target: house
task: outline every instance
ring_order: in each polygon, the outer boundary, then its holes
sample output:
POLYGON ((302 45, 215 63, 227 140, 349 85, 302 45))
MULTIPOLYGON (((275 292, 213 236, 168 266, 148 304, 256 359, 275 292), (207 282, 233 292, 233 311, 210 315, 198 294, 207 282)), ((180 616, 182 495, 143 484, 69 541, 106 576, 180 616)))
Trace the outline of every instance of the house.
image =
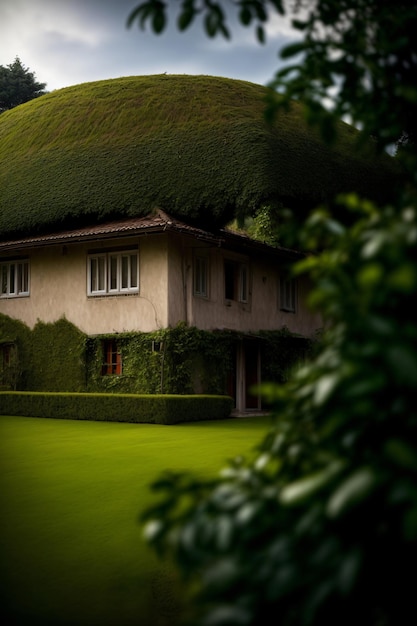
POLYGON ((263 207, 290 208, 300 220, 313 207, 339 192, 356 190, 370 197, 388 197, 391 181, 386 163, 371 147, 367 158, 354 154, 356 131, 341 122, 339 141, 329 147, 306 125, 300 103, 278 113, 272 125, 264 121, 265 99, 271 92, 258 85, 219 77, 162 75, 122 78, 77 85, 47 94, 0 115, 0 384, 17 389, 162 393, 231 393, 238 411, 260 409, 262 401, 252 387, 263 380, 284 380, 290 367, 303 356, 322 321, 305 306, 309 286, 305 279, 293 280, 287 270, 301 254, 281 247, 273 247, 224 228, 235 216, 254 215, 263 207))
MULTIPOLYGON (((322 323, 306 306, 308 287, 304 279, 294 280, 288 273, 289 265, 302 255, 294 251, 270 246, 225 229, 213 233, 185 223, 159 210, 154 215, 125 219, 77 229, 9 240, 0 242, 0 270, 1 278, 0 313, 33 329, 39 320, 50 325, 63 317, 87 337, 99 338, 102 350, 101 377, 123 378, 124 363, 118 339, 138 332, 150 334, 147 351, 164 351, 163 341, 153 340, 180 325, 231 337, 232 365, 223 380, 223 390, 234 396, 237 410, 261 409, 261 400, 250 388, 261 382, 263 332, 287 329, 287 337, 311 338, 322 323)), ((4 370, 11 362, 14 337, 6 337, 4 333, 0 342, 4 370)), ((52 340, 47 352, 55 350, 52 340)), ((207 391, 199 384, 196 390, 207 391)))

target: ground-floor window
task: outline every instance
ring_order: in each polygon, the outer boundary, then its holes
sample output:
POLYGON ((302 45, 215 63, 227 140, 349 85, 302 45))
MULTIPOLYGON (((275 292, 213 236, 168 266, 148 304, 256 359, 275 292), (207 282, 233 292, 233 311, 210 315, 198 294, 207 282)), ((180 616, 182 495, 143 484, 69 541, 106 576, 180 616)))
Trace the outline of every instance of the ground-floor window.
POLYGON ((103 354, 102 375, 120 375, 122 372, 122 358, 120 350, 118 345, 115 340, 103 340, 103 354))

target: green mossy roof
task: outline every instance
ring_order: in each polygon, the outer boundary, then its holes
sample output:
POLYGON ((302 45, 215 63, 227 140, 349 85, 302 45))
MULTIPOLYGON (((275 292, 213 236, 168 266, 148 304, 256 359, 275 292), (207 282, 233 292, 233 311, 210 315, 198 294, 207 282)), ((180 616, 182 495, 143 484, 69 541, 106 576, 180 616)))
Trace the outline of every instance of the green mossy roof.
POLYGON ((294 106, 291 112, 279 114, 272 128, 263 119, 265 88, 248 82, 204 76, 158 75, 115 79, 78 85, 52 92, 0 115, 0 235, 73 226, 125 216, 143 216, 158 207, 178 217, 204 225, 227 223, 237 212, 255 209, 265 202, 280 201, 295 207, 319 202, 337 191, 357 189, 369 195, 383 188, 384 176, 374 160, 365 162, 352 154, 356 131, 342 124, 341 141, 337 148, 329 149, 304 124, 299 104, 294 106))

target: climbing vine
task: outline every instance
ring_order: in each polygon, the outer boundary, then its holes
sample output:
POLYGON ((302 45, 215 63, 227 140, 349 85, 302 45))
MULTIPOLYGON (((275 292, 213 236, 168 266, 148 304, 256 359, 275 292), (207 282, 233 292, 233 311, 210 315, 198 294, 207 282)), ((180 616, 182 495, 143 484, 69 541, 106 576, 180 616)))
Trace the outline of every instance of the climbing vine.
POLYGON ((231 364, 232 333, 213 333, 180 324, 174 328, 148 333, 138 332, 98 336, 87 340, 87 373, 89 391, 109 391, 139 393, 192 393, 196 391, 207 393, 224 393, 226 376, 231 364), (116 342, 122 358, 123 367, 121 376, 101 376, 103 360, 103 342, 110 339, 116 342))
MULTIPOLYGON (((13 363, 2 377, 8 384, 9 388, 38 391, 77 391, 152 394, 166 393, 175 394, 203 393, 212 394, 225 394, 228 375, 234 369, 235 347, 237 342, 244 339, 244 335, 231 331, 204 331, 181 323, 174 327, 149 333, 133 332, 88 337, 75 326, 64 318, 52 323, 37 322, 32 331, 24 324, 0 314, 0 345, 14 345, 13 363), (103 375, 103 365, 105 361, 104 345, 106 341, 114 342, 122 364, 120 373, 112 375, 103 375)), ((260 332, 257 336, 260 340, 262 359, 262 380, 284 382, 293 366, 305 357, 311 347, 308 340, 294 336, 287 329, 278 331, 260 332)))

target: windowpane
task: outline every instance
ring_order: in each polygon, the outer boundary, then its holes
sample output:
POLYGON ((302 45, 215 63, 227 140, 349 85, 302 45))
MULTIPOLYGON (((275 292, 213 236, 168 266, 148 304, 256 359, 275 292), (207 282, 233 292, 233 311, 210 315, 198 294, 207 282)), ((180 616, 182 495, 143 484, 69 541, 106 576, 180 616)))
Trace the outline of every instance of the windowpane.
POLYGON ((1 293, 3 294, 7 294, 8 278, 8 266, 6 265, 2 265, 1 268, 1 293))
POLYGON ((117 290, 118 288, 118 260, 117 256, 111 256, 110 259, 110 290, 117 290))
POLYGON ((19 263, 17 266, 17 293, 20 293, 28 291, 25 287, 25 269, 27 268, 27 264, 25 263, 19 263))
POLYGON ((207 268, 208 266, 206 257, 196 257, 194 265, 194 295, 207 296, 207 268))
POLYGON ((90 264, 90 288, 91 292, 98 291, 98 259, 92 258, 90 264))
POLYGON ((122 273, 121 271, 122 277, 121 288, 124 289, 128 289, 130 285, 129 284, 129 273, 130 267, 129 260, 130 260, 128 256, 123 256, 121 257, 122 267, 122 273))
POLYGON ((103 342, 103 351, 104 359, 102 367, 102 375, 120 375, 122 372, 122 363, 121 354, 118 347, 117 342, 113 340, 107 340, 103 342))
POLYGON ((95 293, 104 292, 106 283, 105 274, 105 258, 102 256, 98 257, 91 257, 89 261, 90 277, 90 293, 95 293))
POLYGON ((130 276, 131 274, 130 287, 133 288, 137 288, 138 286, 138 258, 137 254, 132 254, 130 257, 130 276))
POLYGON ((28 262, 24 262, 23 264, 22 262, 22 268, 21 273, 22 271, 21 282, 21 291, 25 293, 29 293, 29 266, 28 262))
POLYGON ((9 293, 11 294, 15 294, 15 275, 16 267, 14 263, 9 265, 9 293))
POLYGON ((101 291, 105 291, 106 287, 105 265, 105 258, 103 257, 99 257, 98 260, 98 290, 101 291))

